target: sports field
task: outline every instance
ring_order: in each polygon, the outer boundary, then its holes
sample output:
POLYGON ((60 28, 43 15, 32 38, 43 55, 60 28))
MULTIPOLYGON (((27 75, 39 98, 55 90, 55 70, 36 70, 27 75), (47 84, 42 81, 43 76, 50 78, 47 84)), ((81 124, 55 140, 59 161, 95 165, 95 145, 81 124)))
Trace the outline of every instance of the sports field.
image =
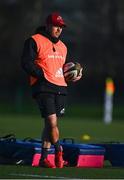
MULTIPOLYGON (((79 107, 83 110, 79 113, 79 108, 76 109, 78 110, 74 112, 73 108, 71 109, 72 113, 68 111, 68 116, 66 116, 62 119, 60 119, 59 124, 61 136, 61 139, 66 138, 73 138, 77 141, 82 143, 107 142, 124 142, 124 123, 123 114, 121 114, 119 119, 119 112, 123 112, 123 107, 118 111, 115 115, 116 117, 110 125, 106 125, 103 123, 101 110, 98 113, 99 106, 98 108, 94 107, 89 110, 89 109, 84 108, 85 110, 82 109, 84 107, 79 107), (81 138, 84 134, 88 134, 90 136, 90 140, 87 141, 81 138), (88 110, 90 115, 88 117, 88 110)), ((2 179, 7 178, 11 179, 18 178, 28 179, 32 178, 36 179, 41 178, 47 178, 49 179, 60 178, 64 179, 73 178, 78 179, 76 178, 87 179, 91 178, 93 179, 98 178, 96 179, 106 178, 110 179, 114 178, 115 179, 119 179, 124 178, 124 168, 112 167, 109 162, 105 161, 103 168, 72 168, 68 167, 61 169, 49 169, 37 168, 26 166, 17 166, 11 165, 13 166, 0 165, 0 178, 2 179)), ((1 112, 0 119, 0 136, 2 136, 10 133, 14 133, 18 139, 22 139, 27 137, 36 138, 40 138, 41 132, 42 126, 43 128, 42 120, 40 120, 40 116, 38 112, 34 111, 30 114, 31 113, 9 113, 9 109, 7 114, 1 112)))

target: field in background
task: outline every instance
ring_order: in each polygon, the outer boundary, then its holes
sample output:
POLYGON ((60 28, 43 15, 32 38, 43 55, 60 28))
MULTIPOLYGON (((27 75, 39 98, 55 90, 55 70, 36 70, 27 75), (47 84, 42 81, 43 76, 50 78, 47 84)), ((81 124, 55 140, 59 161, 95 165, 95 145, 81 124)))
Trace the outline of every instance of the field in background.
MULTIPOLYGON (((73 138, 77 141, 82 143, 97 142, 124 142, 124 135, 123 130, 124 130, 123 107, 117 109, 115 113, 116 117, 110 125, 106 125, 103 123, 102 112, 102 106, 92 106, 94 107, 88 106, 81 106, 73 107, 75 106, 69 108, 66 117, 60 119, 59 124, 60 129, 61 139, 66 138, 73 138), (84 134, 88 134, 90 137, 90 141, 85 141, 82 137, 84 134)), ((52 169, 48 169, 34 168, 26 166, 0 166, 0 178, 7 178, 11 179, 16 178, 28 178, 26 179, 32 178, 36 179, 37 178, 68 178, 99 178, 97 179, 104 178, 112 178, 116 179, 120 178, 124 178, 124 168, 116 168, 111 166, 110 163, 105 161, 104 168, 76 168, 52 169)), ((0 119, 0 137, 9 133, 14 133, 18 139, 22 139, 26 137, 36 138, 40 138, 41 134, 41 130, 43 126, 43 122, 40 118, 39 112, 33 107, 29 107, 24 111, 18 111, 14 113, 14 107, 6 108, 6 114, 4 113, 5 109, 1 112, 0 119)))
MULTIPOLYGON (((88 102, 80 104, 68 104, 66 110, 66 117, 76 117, 96 119, 103 119, 104 108, 104 104, 96 102, 93 102, 95 101, 91 99, 91 102, 88 103, 88 102)), ((8 102, 0 102, 0 113, 1 115, 8 114, 27 115, 39 115, 39 111, 35 102, 30 98, 22 101, 22 100, 17 98, 12 101, 13 100, 8 100, 8 102)), ((113 106, 113 119, 116 120, 124 120, 124 104, 116 102, 115 102, 113 106)))

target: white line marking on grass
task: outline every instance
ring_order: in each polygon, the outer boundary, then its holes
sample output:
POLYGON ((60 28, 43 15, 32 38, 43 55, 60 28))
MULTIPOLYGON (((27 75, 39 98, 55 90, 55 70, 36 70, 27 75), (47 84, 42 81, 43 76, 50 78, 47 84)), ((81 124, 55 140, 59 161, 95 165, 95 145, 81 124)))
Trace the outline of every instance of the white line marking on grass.
POLYGON ((33 174, 22 174, 12 173, 8 175, 14 176, 18 176, 29 177, 42 178, 49 178, 62 179, 69 179, 65 177, 49 176, 46 176, 33 174))
POLYGON ((45 176, 42 175, 30 174, 23 174, 25 173, 21 174, 22 173, 18 174, 16 173, 12 173, 8 175, 15 176, 19 176, 28 177, 37 178, 41 178, 54 179, 67 179, 67 180, 71 179, 75 180, 79 180, 81 178, 71 178, 63 177, 51 176, 47 176, 43 175, 45 176))

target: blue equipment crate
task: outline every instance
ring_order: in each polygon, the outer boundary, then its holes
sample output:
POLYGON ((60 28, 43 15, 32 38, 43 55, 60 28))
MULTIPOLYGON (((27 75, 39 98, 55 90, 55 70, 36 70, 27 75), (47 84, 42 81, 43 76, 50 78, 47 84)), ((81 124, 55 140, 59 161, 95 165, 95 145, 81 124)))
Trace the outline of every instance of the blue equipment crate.
POLYGON ((106 151, 105 154, 105 160, 108 160, 111 164, 112 166, 117 167, 124 167, 124 143, 114 142, 110 143, 112 142, 108 143, 110 142, 106 143, 104 143, 94 144, 92 145, 96 145, 104 147, 106 151))
POLYGON ((85 144, 81 144, 75 143, 73 139, 68 138, 61 141, 61 146, 62 144, 64 154, 63 156, 64 160, 68 162, 70 167, 71 166, 86 167, 102 167, 103 165, 105 150, 105 148, 100 146, 91 145, 85 144), (67 141, 70 140, 72 141, 67 141))

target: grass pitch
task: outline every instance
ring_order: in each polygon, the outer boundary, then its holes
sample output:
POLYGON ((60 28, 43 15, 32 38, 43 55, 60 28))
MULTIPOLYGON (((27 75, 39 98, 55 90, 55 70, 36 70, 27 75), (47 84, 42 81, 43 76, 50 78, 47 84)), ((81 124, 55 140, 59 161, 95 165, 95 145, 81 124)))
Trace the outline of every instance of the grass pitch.
MULTIPOLYGON (((0 166, 0 178, 3 179, 7 178, 10 179, 16 179, 14 178, 21 179, 19 178, 26 179, 54 179, 58 178, 63 179, 63 178, 68 179, 76 178, 87 179, 102 179, 100 178, 109 179, 120 179, 124 178, 124 169, 117 167, 112 167, 110 163, 105 161, 103 168, 74 168, 68 167, 61 169, 50 169, 36 168, 27 166, 3 165, 0 166)), ((61 139, 66 138, 73 138, 77 141, 82 143, 107 142, 124 142, 124 135, 123 131, 124 127, 124 121, 116 119, 109 125, 105 125, 102 118, 88 118, 81 116, 77 118, 74 116, 69 117, 71 118, 67 117, 59 120, 60 135, 61 139), (90 138, 89 140, 85 140, 81 137, 85 134, 89 134, 90 138)), ((18 139, 22 139, 27 137, 36 138, 40 138, 41 134, 41 131, 43 127, 43 121, 40 117, 40 115, 32 114, 33 115, 27 114, 8 114, 6 115, 4 114, 0 116, 0 136, 2 136, 10 133, 14 133, 18 139)))

